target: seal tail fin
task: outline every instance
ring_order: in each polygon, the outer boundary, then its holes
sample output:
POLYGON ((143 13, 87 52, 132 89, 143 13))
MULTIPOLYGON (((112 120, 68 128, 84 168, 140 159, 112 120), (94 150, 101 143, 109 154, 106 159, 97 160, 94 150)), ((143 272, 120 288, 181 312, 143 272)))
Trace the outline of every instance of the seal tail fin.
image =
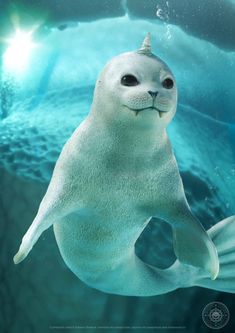
POLYGON ((211 280, 209 277, 198 277, 195 282, 194 285, 224 292, 235 293, 235 215, 225 219, 215 225, 207 231, 215 245, 218 253, 220 265, 220 270, 218 276, 215 280, 211 280))
POLYGON ((185 222, 183 226, 176 226, 173 230, 173 244, 175 253, 177 257, 182 264, 186 264, 201 268, 206 272, 208 272, 213 280, 217 277, 219 270, 219 263, 218 256, 216 248, 208 234, 202 226, 199 221, 198 222, 192 214, 187 217, 187 225, 185 222))

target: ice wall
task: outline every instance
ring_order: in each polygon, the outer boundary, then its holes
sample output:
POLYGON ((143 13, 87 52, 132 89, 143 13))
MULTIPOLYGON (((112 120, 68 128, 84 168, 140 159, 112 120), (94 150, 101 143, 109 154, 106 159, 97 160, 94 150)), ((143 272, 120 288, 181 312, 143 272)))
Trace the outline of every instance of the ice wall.
POLYGON ((128 15, 133 19, 138 18, 164 21, 170 24, 174 24, 180 27, 190 34, 202 39, 208 40, 224 49, 235 50, 235 38, 233 32, 235 28, 235 5, 233 0, 194 0, 190 1, 186 0, 149 0, 145 1, 141 0, 92 0, 88 2, 81 0, 60 0, 59 2, 56 0, 40 0, 36 1, 26 0, 16 0, 13 2, 9 0, 2 0, 0 6, 0 20, 2 31, 8 32, 12 29, 10 17, 14 14, 18 14, 23 25, 29 26, 38 21, 43 22, 43 27, 57 27, 62 30, 67 26, 78 22, 89 21, 109 17, 118 17, 128 15))

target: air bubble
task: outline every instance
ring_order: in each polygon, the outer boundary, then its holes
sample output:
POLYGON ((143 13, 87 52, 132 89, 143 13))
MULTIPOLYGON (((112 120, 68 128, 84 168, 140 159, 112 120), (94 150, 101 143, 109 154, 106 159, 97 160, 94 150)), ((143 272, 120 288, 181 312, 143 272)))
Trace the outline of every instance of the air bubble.
POLYGON ((165 36, 167 40, 170 40, 172 36, 171 35, 171 29, 169 23, 169 3, 170 2, 166 1, 166 7, 164 9, 158 6, 157 6, 156 11, 156 15, 162 22, 163 20, 164 27, 165 25, 166 31, 165 36))

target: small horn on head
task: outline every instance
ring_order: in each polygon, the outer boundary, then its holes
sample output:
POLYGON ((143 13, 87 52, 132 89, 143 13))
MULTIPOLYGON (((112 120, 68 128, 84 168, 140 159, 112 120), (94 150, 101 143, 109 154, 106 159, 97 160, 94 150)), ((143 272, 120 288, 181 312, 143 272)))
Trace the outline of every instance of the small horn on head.
POLYGON ((152 54, 151 49, 151 36, 149 32, 148 33, 144 39, 141 47, 137 52, 137 53, 142 54, 149 56, 153 55, 152 54))

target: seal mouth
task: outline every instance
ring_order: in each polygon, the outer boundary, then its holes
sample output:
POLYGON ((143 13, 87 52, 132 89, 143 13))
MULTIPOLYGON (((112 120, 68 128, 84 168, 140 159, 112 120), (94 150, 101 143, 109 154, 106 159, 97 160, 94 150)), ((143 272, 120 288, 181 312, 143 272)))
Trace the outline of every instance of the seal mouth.
POLYGON ((155 110, 158 112, 160 118, 161 118, 169 111, 163 111, 155 107, 155 106, 143 108, 141 109, 134 109, 130 108, 125 105, 128 109, 134 112, 135 116, 138 116, 139 112, 143 112, 142 111, 150 109, 155 110))

